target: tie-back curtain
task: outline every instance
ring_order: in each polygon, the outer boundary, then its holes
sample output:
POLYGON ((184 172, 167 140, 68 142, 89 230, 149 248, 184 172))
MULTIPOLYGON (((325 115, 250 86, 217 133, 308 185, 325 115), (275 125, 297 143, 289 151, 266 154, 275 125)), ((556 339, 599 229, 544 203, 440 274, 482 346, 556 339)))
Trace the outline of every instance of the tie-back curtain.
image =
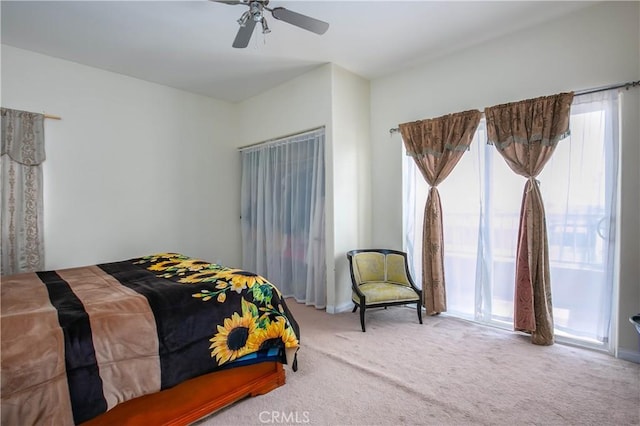
POLYGON ((412 156, 426 181, 431 186, 425 207, 423 230, 423 246, 422 261, 423 265, 422 284, 424 303, 428 315, 434 315, 446 311, 446 292, 444 270, 444 249, 441 201, 437 187, 451 172, 470 145, 483 113, 477 110, 446 115, 442 117, 401 124, 399 126, 408 155, 412 156))
POLYGON ((1 218, 2 241, 1 246, 1 274, 6 275, 44 269, 43 218, 42 163, 45 159, 44 138, 44 115, 35 113, 2 108, 0 112, 2 121, 1 128, 1 195, 2 199, 1 218))
POLYGON ((562 93, 557 95, 538 98, 486 108, 485 113, 489 143, 494 145, 510 167, 514 172, 527 178, 524 189, 521 205, 520 220, 516 259, 516 270, 514 304, 514 329, 532 333, 532 342, 536 344, 549 345, 554 342, 554 331, 549 264, 548 241, 544 206, 538 182, 535 178, 542 170, 553 153, 558 142, 569 135, 569 119, 573 93, 562 93))

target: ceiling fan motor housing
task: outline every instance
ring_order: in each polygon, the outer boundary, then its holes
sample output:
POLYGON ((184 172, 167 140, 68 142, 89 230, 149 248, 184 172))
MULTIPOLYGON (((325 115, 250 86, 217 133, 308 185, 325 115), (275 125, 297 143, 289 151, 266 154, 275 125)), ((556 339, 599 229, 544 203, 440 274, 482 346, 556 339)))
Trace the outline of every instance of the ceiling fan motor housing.
POLYGON ((263 10, 264 4, 258 1, 254 1, 250 3, 250 8, 252 19, 256 22, 261 22, 263 18, 263 10))
POLYGON ((214 2, 224 3, 230 5, 237 5, 241 4, 249 7, 249 10, 244 12, 238 21, 240 28, 232 45, 234 48, 246 48, 257 23, 261 23, 263 35, 271 32, 267 24, 267 20, 264 16, 264 10, 269 11, 275 19, 286 22, 303 29, 319 34, 323 34, 327 31, 329 24, 325 22, 287 9, 283 7, 277 7, 272 9, 267 6, 270 0, 210 0, 214 2))

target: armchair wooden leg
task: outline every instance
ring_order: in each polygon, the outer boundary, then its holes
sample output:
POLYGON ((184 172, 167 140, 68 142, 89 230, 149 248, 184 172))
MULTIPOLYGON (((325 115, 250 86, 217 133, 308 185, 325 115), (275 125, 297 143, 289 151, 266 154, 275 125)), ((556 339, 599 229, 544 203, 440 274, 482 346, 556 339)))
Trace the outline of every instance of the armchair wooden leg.
POLYGON ((360 310, 360 317, 361 327, 363 332, 366 332, 365 325, 365 305, 361 305, 360 310))
POLYGON ((358 307, 358 305, 354 304, 354 309, 353 307, 352 313, 356 312, 356 311, 358 307))
POLYGON ((422 315, 422 303, 418 302, 417 305, 417 312, 420 324, 423 324, 422 315))

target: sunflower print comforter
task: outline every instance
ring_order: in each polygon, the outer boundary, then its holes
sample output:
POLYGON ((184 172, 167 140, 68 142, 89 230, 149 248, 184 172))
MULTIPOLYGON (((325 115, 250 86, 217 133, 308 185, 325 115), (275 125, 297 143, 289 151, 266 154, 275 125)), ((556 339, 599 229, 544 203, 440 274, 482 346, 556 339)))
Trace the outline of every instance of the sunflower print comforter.
POLYGON ((278 289, 263 277, 251 272, 210 263, 175 253, 163 253, 128 260, 84 267, 3 277, 1 283, 2 359, 1 424, 37 424, 45 419, 52 424, 80 424, 127 400, 174 386, 188 379, 214 371, 264 361, 278 361, 296 368, 295 354, 299 345, 299 329, 278 289))

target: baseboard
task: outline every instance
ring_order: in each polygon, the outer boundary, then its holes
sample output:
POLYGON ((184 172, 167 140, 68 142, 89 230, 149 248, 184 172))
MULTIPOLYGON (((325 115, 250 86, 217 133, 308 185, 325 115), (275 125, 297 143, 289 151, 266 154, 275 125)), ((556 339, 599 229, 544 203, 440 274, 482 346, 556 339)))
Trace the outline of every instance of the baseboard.
POLYGON ((346 304, 338 305, 340 306, 327 305, 326 310, 327 313, 333 314, 338 313, 347 312, 352 310, 354 306, 352 302, 347 302, 346 304))
POLYGON ((619 348, 617 352, 617 358, 636 363, 640 364, 640 352, 626 349, 619 348))

